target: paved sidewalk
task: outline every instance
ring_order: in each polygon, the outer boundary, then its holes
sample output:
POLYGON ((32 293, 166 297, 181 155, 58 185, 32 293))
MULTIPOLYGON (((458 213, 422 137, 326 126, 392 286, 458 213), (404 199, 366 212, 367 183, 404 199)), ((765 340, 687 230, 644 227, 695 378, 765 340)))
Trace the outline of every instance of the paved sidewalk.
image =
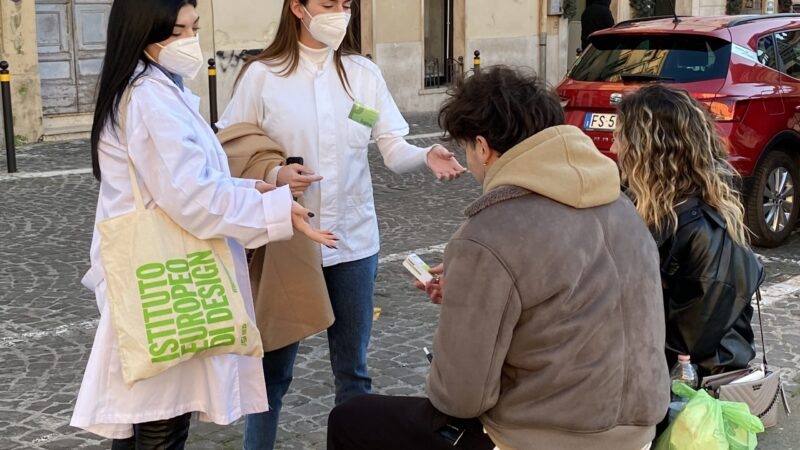
MULTIPOLYGON (((88 143, 84 141, 37 145, 19 150, 18 164, 24 175, 0 176, 0 379, 0 449, 107 449, 110 443, 68 427, 68 421, 90 349, 98 316, 93 296, 78 283, 86 268, 98 186, 89 172, 90 163, 88 143), (66 170, 67 174, 36 177, 46 172, 66 170)), ((376 202, 383 242, 375 302, 383 311, 375 323, 369 359, 376 392, 394 395, 421 395, 428 366, 421 347, 430 347, 439 308, 413 289, 409 276, 399 263, 412 250, 433 264, 441 259, 443 244, 462 221, 462 209, 481 192, 469 175, 451 183, 439 183, 423 172, 400 176, 387 172, 374 145, 370 150, 376 202)), ((775 297, 763 308, 770 362, 786 369, 783 375, 797 413, 778 427, 759 437, 759 448, 775 450, 800 449, 800 287, 791 288, 800 275, 800 234, 796 233, 785 247, 762 252, 769 275, 767 290, 775 297)), ((324 449, 326 417, 333 403, 332 382, 325 336, 317 336, 306 340, 300 348, 293 385, 286 399, 278 449, 324 449)), ((242 427, 240 423, 225 427, 195 423, 187 449, 240 449, 242 427)), ((409 118, 415 135, 438 132, 432 115, 409 118)), ((414 140, 416 145, 431 145, 439 140, 430 138, 414 140)), ((0 170, 4 170, 4 157, 0 155, 0 170)))
MULTIPOLYGON (((0 154, 0 180, 31 173, 37 173, 61 171, 84 173, 91 169, 91 158, 89 141, 85 139, 71 141, 39 143, 17 148, 17 163, 18 175, 8 175, 6 171, 6 156, 4 147, 0 154)), ((404 115, 410 127, 410 136, 441 134, 437 121, 436 113, 415 113, 404 115)))

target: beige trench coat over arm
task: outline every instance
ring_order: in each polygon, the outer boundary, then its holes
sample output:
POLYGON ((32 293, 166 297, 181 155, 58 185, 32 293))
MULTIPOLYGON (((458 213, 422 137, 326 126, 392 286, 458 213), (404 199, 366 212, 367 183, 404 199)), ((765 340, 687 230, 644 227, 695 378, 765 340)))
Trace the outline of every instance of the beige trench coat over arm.
MULTIPOLYGON (((275 242, 256 250, 249 264, 249 270, 254 298, 256 319, 265 351, 273 351, 287 346, 326 329, 335 321, 322 270, 320 246, 301 234, 296 233, 290 241, 275 242)), ((218 137, 228 157, 231 173, 235 177, 264 180, 275 167, 285 162, 285 152, 256 125, 242 123, 230 126, 219 132, 218 137)))

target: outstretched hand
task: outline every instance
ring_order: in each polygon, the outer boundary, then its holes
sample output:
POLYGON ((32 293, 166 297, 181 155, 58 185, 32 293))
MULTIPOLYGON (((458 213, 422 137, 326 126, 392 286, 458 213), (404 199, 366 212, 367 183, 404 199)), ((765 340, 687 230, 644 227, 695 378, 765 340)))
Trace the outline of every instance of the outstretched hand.
POLYGON ((449 181, 457 178, 467 170, 456 160, 454 154, 441 145, 435 144, 427 154, 427 164, 433 174, 441 181, 449 181))
POLYGON ((309 217, 313 217, 313 213, 295 201, 292 205, 292 221, 294 228, 304 234, 310 239, 327 247, 333 249, 337 248, 338 243, 338 239, 334 233, 324 230, 318 230, 311 227, 308 221, 309 217))
MULTIPOLYGON (((297 202, 293 200, 292 207, 292 223, 294 228, 305 235, 311 240, 333 249, 337 248, 337 243, 338 239, 334 233, 326 230, 318 230, 311 227, 308 221, 309 218, 314 217, 314 214, 297 202)), ((263 194, 277 189, 275 185, 269 184, 263 181, 257 181, 255 187, 259 192, 263 194)))

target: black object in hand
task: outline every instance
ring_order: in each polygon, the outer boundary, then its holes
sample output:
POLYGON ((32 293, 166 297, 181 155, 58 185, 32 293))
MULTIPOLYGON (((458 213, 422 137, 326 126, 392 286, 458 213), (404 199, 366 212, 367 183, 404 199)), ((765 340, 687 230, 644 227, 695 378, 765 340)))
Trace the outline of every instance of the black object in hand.
POLYGON ((456 447, 461 439, 464 435, 466 431, 464 428, 455 424, 447 424, 438 430, 437 429, 437 434, 454 447, 456 447))
POLYGON ((304 161, 303 157, 302 157, 292 156, 294 157, 289 157, 285 160, 287 165, 296 164, 303 165, 304 161))

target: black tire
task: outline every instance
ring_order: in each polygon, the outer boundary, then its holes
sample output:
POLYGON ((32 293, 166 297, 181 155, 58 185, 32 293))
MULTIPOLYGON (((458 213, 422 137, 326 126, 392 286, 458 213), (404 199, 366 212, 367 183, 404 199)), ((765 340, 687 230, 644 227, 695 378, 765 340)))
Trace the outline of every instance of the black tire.
MULTIPOLYGON (((754 173, 750 190, 746 200, 746 222, 748 227, 753 234, 752 244, 763 247, 775 247, 781 244, 792 232, 795 228, 800 210, 800 202, 796 192, 800 186, 800 170, 795 159, 783 151, 775 150, 767 154, 754 173), (776 191, 776 173, 780 181, 781 175, 786 175, 786 181, 784 189, 785 201, 780 201, 783 196, 779 196, 777 205, 773 200, 772 192, 776 191), (776 209, 769 209, 769 203, 776 205, 776 209)), ((785 183, 779 182, 778 186, 785 183)))

